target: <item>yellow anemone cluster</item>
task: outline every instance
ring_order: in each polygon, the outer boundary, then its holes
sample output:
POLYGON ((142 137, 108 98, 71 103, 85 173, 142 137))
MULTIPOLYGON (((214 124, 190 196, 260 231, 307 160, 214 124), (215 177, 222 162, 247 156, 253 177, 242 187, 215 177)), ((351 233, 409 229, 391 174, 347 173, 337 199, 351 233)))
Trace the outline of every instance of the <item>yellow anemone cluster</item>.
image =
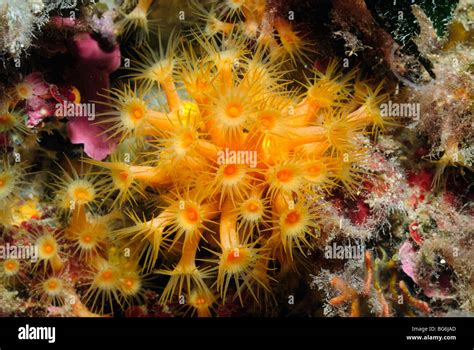
MULTIPOLYGON (((83 300, 94 311, 104 311, 104 304, 133 300, 143 292, 143 281, 148 274, 162 275, 167 281, 160 300, 163 304, 173 302, 190 305, 199 316, 210 316, 216 303, 235 298, 243 304, 267 300, 279 278, 279 271, 294 271, 299 257, 304 257, 319 235, 320 207, 324 197, 340 187, 350 195, 356 195, 368 173, 360 166, 367 162, 370 136, 386 125, 378 107, 385 96, 380 94, 382 84, 374 88, 360 79, 356 69, 345 73, 340 62, 331 60, 324 72, 308 67, 306 83, 291 82, 288 65, 297 65, 311 53, 311 46, 285 18, 269 18, 265 0, 227 1, 209 8, 197 4, 197 14, 206 24, 186 36, 172 35, 166 49, 155 51, 149 47, 138 55, 127 86, 111 89, 106 112, 99 122, 108 125, 107 134, 120 140, 119 150, 106 161, 85 160, 98 171, 57 175, 56 192, 61 208, 70 214, 68 234, 81 258, 91 267, 90 287, 83 300), (122 208, 128 213, 128 223, 116 228, 110 218, 91 217, 91 210, 98 205, 111 211, 122 208)), ((147 14, 149 1, 139 1, 139 10, 128 15, 147 14)))

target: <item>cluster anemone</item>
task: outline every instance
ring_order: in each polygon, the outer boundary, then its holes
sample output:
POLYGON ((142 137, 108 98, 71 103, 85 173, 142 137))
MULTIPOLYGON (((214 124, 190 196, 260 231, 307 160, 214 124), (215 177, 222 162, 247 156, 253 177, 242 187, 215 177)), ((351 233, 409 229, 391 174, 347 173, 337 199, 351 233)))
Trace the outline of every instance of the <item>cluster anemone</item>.
POLYGON ((355 196, 368 174, 365 170, 371 135, 384 128, 386 121, 377 106, 387 96, 381 93, 383 85, 372 88, 370 84, 361 80, 357 68, 346 72, 339 61, 331 59, 324 70, 311 69, 302 89, 291 86, 290 67, 306 62, 313 51, 311 43, 284 18, 267 18, 265 1, 227 1, 216 5, 191 4, 203 26, 182 35, 173 33, 165 48, 160 38, 158 51, 147 45, 137 50, 135 64, 130 68, 129 83, 110 91, 110 97, 104 103, 109 109, 99 122, 109 126, 105 133, 121 141, 120 152, 103 161, 85 160, 96 169, 97 179, 78 174, 61 179, 58 194, 70 201, 71 186, 88 183, 86 197, 73 199, 87 212, 105 187, 110 191, 102 200, 101 208, 126 208, 127 217, 116 229, 94 228, 88 246, 81 235, 97 225, 83 211, 81 220, 89 224, 71 230, 82 254, 93 255, 90 287, 84 302, 98 312, 104 312, 104 305, 122 304, 125 296, 139 293, 141 276, 150 272, 168 279, 159 299, 162 304, 184 301, 198 316, 211 316, 216 303, 237 299, 242 303, 272 301, 272 287, 278 283, 278 271, 293 271, 319 236, 319 215, 322 199, 340 188, 355 196), (111 245, 134 256, 137 270, 125 278, 104 247, 111 245), (134 144, 134 159, 125 160, 123 156, 130 144, 134 144))
MULTIPOLYGON (((185 304, 189 313, 204 317, 215 315, 218 304, 230 301, 266 307, 275 300, 274 289, 287 273, 298 273, 303 259, 314 247, 321 233, 321 213, 325 200, 336 191, 355 197, 371 174, 367 170, 371 138, 392 123, 380 112, 379 105, 386 97, 382 83, 374 87, 361 79, 358 69, 346 70, 340 61, 332 58, 326 67, 318 70, 307 65, 313 58, 314 49, 310 39, 290 21, 269 11, 265 0, 237 0, 193 2, 191 8, 201 25, 183 33, 172 32, 165 46, 160 36, 157 50, 147 42, 154 26, 148 18, 153 0, 140 0, 122 13, 115 29, 124 36, 135 36, 137 45, 132 65, 120 84, 101 94, 101 109, 94 123, 104 131, 100 136, 118 143, 117 150, 106 159, 66 160, 50 172, 47 189, 63 227, 39 226, 29 230, 28 240, 38 248, 38 259, 32 270, 42 275, 33 289, 34 297, 49 305, 64 305, 67 299, 73 299, 72 310, 78 316, 107 315, 144 300, 147 286, 159 292, 159 304, 185 304), (306 81, 294 81, 292 69, 306 66, 306 81), (66 256, 74 257, 82 269, 80 274, 69 273, 77 267, 67 261, 66 256), (161 290, 148 279, 152 276, 166 284, 161 290)), ((24 169, 4 161, 0 168, 0 222, 8 221, 2 203, 11 203, 23 183, 24 169)), ((0 132, 26 133, 20 113, 10 106, 0 107, 0 132)), ((22 266, 6 260, 0 267, 0 277, 11 282, 22 274, 22 266)), ((17 94, 24 97, 29 93, 25 86, 18 86, 17 94)))

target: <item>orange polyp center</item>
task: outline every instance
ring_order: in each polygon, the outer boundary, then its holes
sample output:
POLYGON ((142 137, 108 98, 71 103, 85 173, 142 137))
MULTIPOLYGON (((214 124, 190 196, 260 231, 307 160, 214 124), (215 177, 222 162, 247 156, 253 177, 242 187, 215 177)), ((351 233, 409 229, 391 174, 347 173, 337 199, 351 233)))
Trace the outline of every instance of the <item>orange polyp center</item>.
POLYGON ((132 108, 131 113, 132 118, 137 121, 141 120, 144 116, 144 111, 142 107, 137 106, 132 108))
POLYGON ((43 249, 47 254, 48 252, 48 254, 53 252, 54 248, 51 244, 47 243, 49 244, 46 244, 43 248, 43 249))
POLYGON ((127 279, 125 280, 125 284, 128 288, 132 288, 133 286, 133 281, 131 279, 127 279))
POLYGON ((55 281, 50 281, 48 284, 48 288, 52 290, 56 289, 58 286, 57 282, 55 281))
POLYGON ((273 116, 269 115, 264 115, 260 118, 263 126, 268 129, 269 128, 273 127, 275 123, 273 116))
POLYGON ((249 204, 248 207, 247 207, 250 212, 254 212, 258 211, 259 207, 256 203, 253 202, 249 204))
POLYGON ((6 263, 5 266, 7 269, 8 270, 14 270, 16 266, 16 264, 14 262, 10 261, 6 263))
POLYGON ((236 118, 239 117, 242 111, 242 107, 241 106, 232 104, 227 107, 226 112, 227 115, 232 118, 236 118))
POLYGON ((230 263, 232 263, 238 260, 242 257, 242 253, 240 249, 235 249, 230 253, 229 253, 227 257, 227 261, 230 263))
POLYGON ((182 141, 184 147, 188 147, 192 144, 194 140, 193 135, 192 135, 189 133, 188 133, 183 136, 182 141))
POLYGON ((300 217, 299 213, 295 212, 297 211, 293 211, 289 213, 288 213, 285 219, 285 223, 290 224, 294 224, 299 221, 300 217))
POLYGON ((4 123, 6 124, 9 120, 9 116, 6 114, 2 114, 4 115, 0 115, 0 123, 4 124, 4 123))
POLYGON ((293 173, 290 169, 286 168, 287 169, 282 169, 278 171, 276 175, 279 181, 280 180, 282 182, 287 182, 292 178, 293 174, 293 173))
POLYGON ((320 167, 319 167, 315 165, 313 166, 312 166, 308 169, 309 173, 314 174, 316 174, 320 172, 320 167))
POLYGON ((284 41, 289 44, 292 44, 296 42, 297 40, 297 38, 293 33, 289 32, 290 33, 283 34, 281 37, 282 41, 284 41))
POLYGON ((83 238, 84 242, 89 243, 92 241, 92 237, 89 235, 85 235, 83 238))
POLYGON ((192 222, 196 222, 198 220, 199 216, 198 212, 195 208, 191 207, 186 209, 186 215, 188 220, 192 222))
POLYGON ((5 183, 3 180, 0 180, 0 187, 2 187, 5 183))
POLYGON ((83 188, 78 188, 74 191, 74 195, 77 199, 82 200, 86 199, 89 195, 87 189, 83 188))
POLYGON ((119 173, 119 177, 122 181, 126 181, 128 179, 129 175, 128 171, 127 171, 123 170, 125 171, 120 171, 119 173))
POLYGON ((105 280, 109 280, 111 279, 113 275, 112 271, 108 270, 106 271, 104 271, 101 275, 102 279, 105 280))
POLYGON ((235 174, 237 170, 237 166, 234 164, 229 164, 231 165, 227 165, 224 169, 224 174, 230 176, 235 174))
POLYGON ((203 305, 207 302, 206 301, 203 297, 199 297, 199 299, 198 297, 195 303, 198 305, 203 305))

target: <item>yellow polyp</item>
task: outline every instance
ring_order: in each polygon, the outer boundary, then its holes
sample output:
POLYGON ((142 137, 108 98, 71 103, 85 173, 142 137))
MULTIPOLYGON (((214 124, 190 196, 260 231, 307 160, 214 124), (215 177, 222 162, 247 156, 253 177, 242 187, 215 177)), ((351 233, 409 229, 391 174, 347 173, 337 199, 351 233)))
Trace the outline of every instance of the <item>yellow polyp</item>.
POLYGON ((195 259, 198 248, 199 247, 200 233, 196 233, 190 237, 185 241, 182 249, 181 256, 180 260, 177 266, 186 270, 190 268, 195 268, 195 259))
POLYGON ((17 275, 20 270, 20 266, 21 268, 19 261, 11 259, 6 259, 3 264, 5 276, 9 277, 17 275))
POLYGON ((167 100, 168 106, 170 111, 177 111, 181 105, 181 101, 177 92, 175 84, 172 78, 170 76, 168 79, 164 79, 160 84, 165 94, 167 100))
POLYGON ((154 0, 138 0, 138 2, 133 10, 129 13, 125 14, 120 11, 123 15, 122 19, 116 23, 116 30, 121 34, 128 37, 134 32, 136 36, 136 41, 137 45, 143 44, 148 37, 149 32, 150 28, 150 21, 147 17, 150 10, 150 7, 154 0))
POLYGON ((81 204, 79 204, 73 208, 73 213, 70 220, 69 227, 81 227, 83 224, 87 222, 86 215, 85 205, 81 204))
POLYGON ((120 280, 121 286, 120 285, 121 291, 121 293, 125 295, 127 297, 135 297, 139 295, 141 291, 142 287, 142 281, 138 273, 134 271, 128 271, 123 274, 123 275, 120 280))
POLYGON ((247 205, 247 210, 252 213, 254 213, 258 211, 259 209, 259 205, 257 203, 253 202, 247 205))
POLYGON ((138 0, 138 3, 135 9, 138 11, 140 11, 146 13, 149 9, 151 5, 153 2, 153 0, 138 0))
POLYGON ((167 115, 163 113, 154 111, 149 111, 149 115, 147 121, 150 125, 159 130, 171 130, 174 128, 172 123, 167 115))
POLYGON ((18 98, 23 100, 31 97, 33 93, 33 87, 27 82, 20 82, 22 83, 18 83, 15 87, 18 98))
POLYGON ((171 179, 167 173, 161 169, 157 169, 153 167, 147 166, 131 166, 130 171, 133 175, 136 180, 143 181, 151 185, 156 186, 164 186, 168 185, 172 183, 171 179))
POLYGON ((29 129, 23 124, 22 117, 18 111, 16 111, 12 108, 7 108, 4 106, 0 106, 0 132, 17 132, 23 134, 29 134, 29 129))
POLYGON ((286 144, 289 149, 294 149, 295 147, 310 143, 322 142, 327 140, 327 134, 326 130, 322 127, 316 126, 309 126, 307 127, 294 128, 289 130, 289 139, 286 144))
POLYGON ((237 225, 237 213, 233 210, 233 206, 230 200, 226 200, 221 209, 220 230, 220 244, 223 250, 230 249, 239 246, 239 239, 238 234, 236 229, 237 225))
POLYGON ((64 261, 57 255, 56 255, 52 258, 51 263, 51 264, 53 271, 57 272, 61 271, 64 265, 64 261))

